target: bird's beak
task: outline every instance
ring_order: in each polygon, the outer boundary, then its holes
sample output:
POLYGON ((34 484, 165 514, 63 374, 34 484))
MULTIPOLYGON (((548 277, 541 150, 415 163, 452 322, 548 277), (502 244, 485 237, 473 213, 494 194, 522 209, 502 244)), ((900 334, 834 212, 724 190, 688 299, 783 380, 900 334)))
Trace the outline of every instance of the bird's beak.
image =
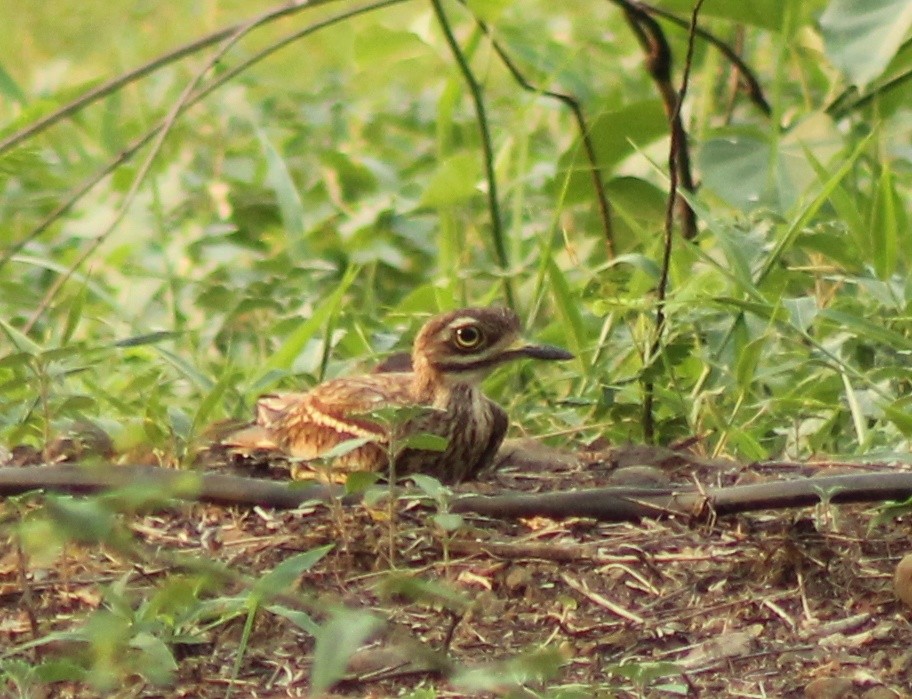
POLYGON ((554 346, 528 343, 521 338, 507 349, 506 354, 513 357, 526 357, 544 360, 569 360, 574 358, 573 354, 562 348, 554 346))

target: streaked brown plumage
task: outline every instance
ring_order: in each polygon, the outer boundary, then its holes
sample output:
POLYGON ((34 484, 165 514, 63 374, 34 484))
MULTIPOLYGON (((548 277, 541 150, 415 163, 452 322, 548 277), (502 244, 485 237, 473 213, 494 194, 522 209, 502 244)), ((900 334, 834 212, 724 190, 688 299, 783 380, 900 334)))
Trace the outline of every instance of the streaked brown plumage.
POLYGON ((511 360, 526 357, 550 360, 570 359, 572 354, 555 347, 522 343, 518 317, 507 308, 463 308, 433 317, 421 329, 412 345, 412 370, 329 380, 304 393, 269 394, 258 399, 255 423, 231 436, 223 443, 244 452, 261 449, 281 451, 300 463, 316 460, 346 441, 361 439, 367 441, 332 459, 332 474, 343 474, 355 470, 379 471, 388 468, 391 434, 397 475, 421 472, 451 483, 464 481, 490 465, 507 431, 508 419, 502 408, 484 396, 478 385, 494 367, 511 360), (426 433, 445 438, 445 450, 437 451, 408 447, 399 449, 410 436, 426 433), (372 412, 409 407, 418 408, 390 428, 372 412))

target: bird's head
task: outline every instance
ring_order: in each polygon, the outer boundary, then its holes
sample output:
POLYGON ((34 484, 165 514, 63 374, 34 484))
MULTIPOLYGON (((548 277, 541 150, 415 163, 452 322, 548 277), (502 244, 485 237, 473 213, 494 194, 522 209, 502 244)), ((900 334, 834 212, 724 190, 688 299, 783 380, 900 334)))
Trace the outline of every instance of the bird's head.
POLYGON ((572 354, 558 347, 529 343, 522 338, 519 319, 512 310, 501 307, 460 309, 432 317, 420 330, 413 344, 412 361, 416 373, 431 372, 449 385, 460 383, 478 383, 496 367, 506 362, 525 357, 546 360, 565 360, 573 358, 572 354))

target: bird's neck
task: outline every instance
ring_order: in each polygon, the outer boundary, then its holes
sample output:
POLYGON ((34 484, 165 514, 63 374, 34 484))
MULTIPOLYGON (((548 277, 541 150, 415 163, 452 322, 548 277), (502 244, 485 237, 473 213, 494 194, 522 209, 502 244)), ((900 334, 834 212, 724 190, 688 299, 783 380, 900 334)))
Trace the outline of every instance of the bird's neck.
POLYGON ((413 355, 412 393, 419 402, 443 409, 447 408, 454 393, 462 394, 477 390, 477 386, 473 376, 460 373, 450 374, 439 370, 430 364, 423 355, 413 355))

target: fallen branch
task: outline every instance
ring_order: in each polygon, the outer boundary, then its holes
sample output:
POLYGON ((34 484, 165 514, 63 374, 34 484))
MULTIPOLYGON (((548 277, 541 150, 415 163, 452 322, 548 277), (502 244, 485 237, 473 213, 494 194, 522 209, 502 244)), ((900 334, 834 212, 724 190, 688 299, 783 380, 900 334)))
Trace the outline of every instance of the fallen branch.
MULTIPOLYGON (((700 490, 689 487, 676 488, 612 487, 539 494, 456 495, 450 504, 450 512, 508 519, 542 516, 557 519, 581 517, 605 521, 635 521, 645 517, 680 516, 699 520, 751 511, 812 506, 821 503, 841 504, 846 503, 899 501, 912 498, 912 472, 881 471, 880 472, 806 478, 700 490)), ((77 494, 97 493, 126 488, 150 493, 153 497, 205 502, 226 506, 254 506, 291 509, 308 502, 326 502, 341 495, 341 489, 322 485, 291 483, 208 472, 182 471, 151 466, 88 467, 68 464, 62 465, 0 468, 0 496, 11 496, 39 490, 77 494)), ((357 501, 357 496, 346 496, 347 503, 357 501)))

